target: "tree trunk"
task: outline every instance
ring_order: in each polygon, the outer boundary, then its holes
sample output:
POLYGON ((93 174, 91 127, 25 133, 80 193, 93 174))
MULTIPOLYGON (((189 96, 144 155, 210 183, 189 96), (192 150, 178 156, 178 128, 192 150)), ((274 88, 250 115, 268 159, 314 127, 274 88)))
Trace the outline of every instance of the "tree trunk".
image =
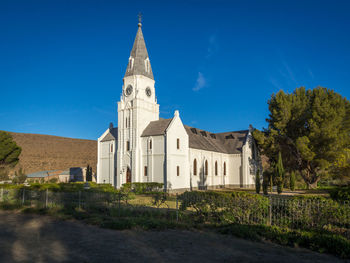
POLYGON ((307 185, 307 189, 316 189, 317 187, 317 183, 319 182, 320 178, 316 173, 311 173, 311 172, 307 170, 303 172, 301 170, 300 172, 304 180, 307 185))

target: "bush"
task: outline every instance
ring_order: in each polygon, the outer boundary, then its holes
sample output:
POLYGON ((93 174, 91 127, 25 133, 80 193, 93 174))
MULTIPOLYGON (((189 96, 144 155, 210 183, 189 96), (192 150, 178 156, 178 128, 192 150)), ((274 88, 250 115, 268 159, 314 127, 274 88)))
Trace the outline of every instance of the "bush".
POLYGON ((196 221, 214 223, 246 223, 259 222, 261 223, 265 221, 267 210, 268 212, 268 198, 259 195, 246 193, 247 192, 240 192, 222 193, 210 191, 201 192, 199 191, 195 191, 191 192, 186 192, 180 195, 179 199, 181 202, 180 209, 185 210, 188 208, 193 208, 196 212, 194 216, 196 221))

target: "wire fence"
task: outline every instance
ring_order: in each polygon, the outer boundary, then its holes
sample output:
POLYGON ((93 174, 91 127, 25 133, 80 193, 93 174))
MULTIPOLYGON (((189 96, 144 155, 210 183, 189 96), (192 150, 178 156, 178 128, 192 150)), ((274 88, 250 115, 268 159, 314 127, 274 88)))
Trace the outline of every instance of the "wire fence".
POLYGON ((194 221, 199 220, 220 223, 257 224, 281 226, 296 229, 330 229, 343 235, 350 238, 350 204, 348 201, 338 202, 328 199, 311 199, 278 197, 250 198, 241 197, 221 199, 220 201, 211 199, 201 199, 197 196, 175 195, 171 196, 167 195, 157 203, 156 198, 148 196, 135 196, 131 199, 129 194, 118 193, 83 191, 67 192, 41 191, 37 191, 25 189, 6 189, 0 188, 0 202, 7 203, 16 203, 25 206, 39 208, 64 207, 85 209, 86 210, 98 208, 128 209, 142 209, 142 211, 157 211, 161 210, 166 212, 166 216, 177 221, 187 220, 194 221))

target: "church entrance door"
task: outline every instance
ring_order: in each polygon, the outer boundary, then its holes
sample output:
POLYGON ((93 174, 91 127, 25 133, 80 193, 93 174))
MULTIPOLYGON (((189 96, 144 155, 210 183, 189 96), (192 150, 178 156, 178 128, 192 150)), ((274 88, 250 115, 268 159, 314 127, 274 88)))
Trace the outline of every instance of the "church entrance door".
POLYGON ((127 168, 126 179, 126 183, 131 183, 131 171, 129 167, 127 168))

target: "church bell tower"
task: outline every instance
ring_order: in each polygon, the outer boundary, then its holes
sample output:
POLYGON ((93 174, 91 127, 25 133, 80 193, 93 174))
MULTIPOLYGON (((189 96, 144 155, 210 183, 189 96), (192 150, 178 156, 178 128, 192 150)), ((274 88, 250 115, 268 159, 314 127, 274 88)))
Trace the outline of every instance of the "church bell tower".
POLYGON ((118 103, 118 138, 116 182, 118 189, 123 183, 139 181, 142 174, 141 160, 142 158, 141 135, 143 131, 150 122, 159 119, 159 106, 156 100, 153 74, 150 61, 143 36, 142 29, 141 19, 139 18, 138 28, 132 49, 130 55, 126 71, 123 80, 123 84, 121 97, 118 103))

